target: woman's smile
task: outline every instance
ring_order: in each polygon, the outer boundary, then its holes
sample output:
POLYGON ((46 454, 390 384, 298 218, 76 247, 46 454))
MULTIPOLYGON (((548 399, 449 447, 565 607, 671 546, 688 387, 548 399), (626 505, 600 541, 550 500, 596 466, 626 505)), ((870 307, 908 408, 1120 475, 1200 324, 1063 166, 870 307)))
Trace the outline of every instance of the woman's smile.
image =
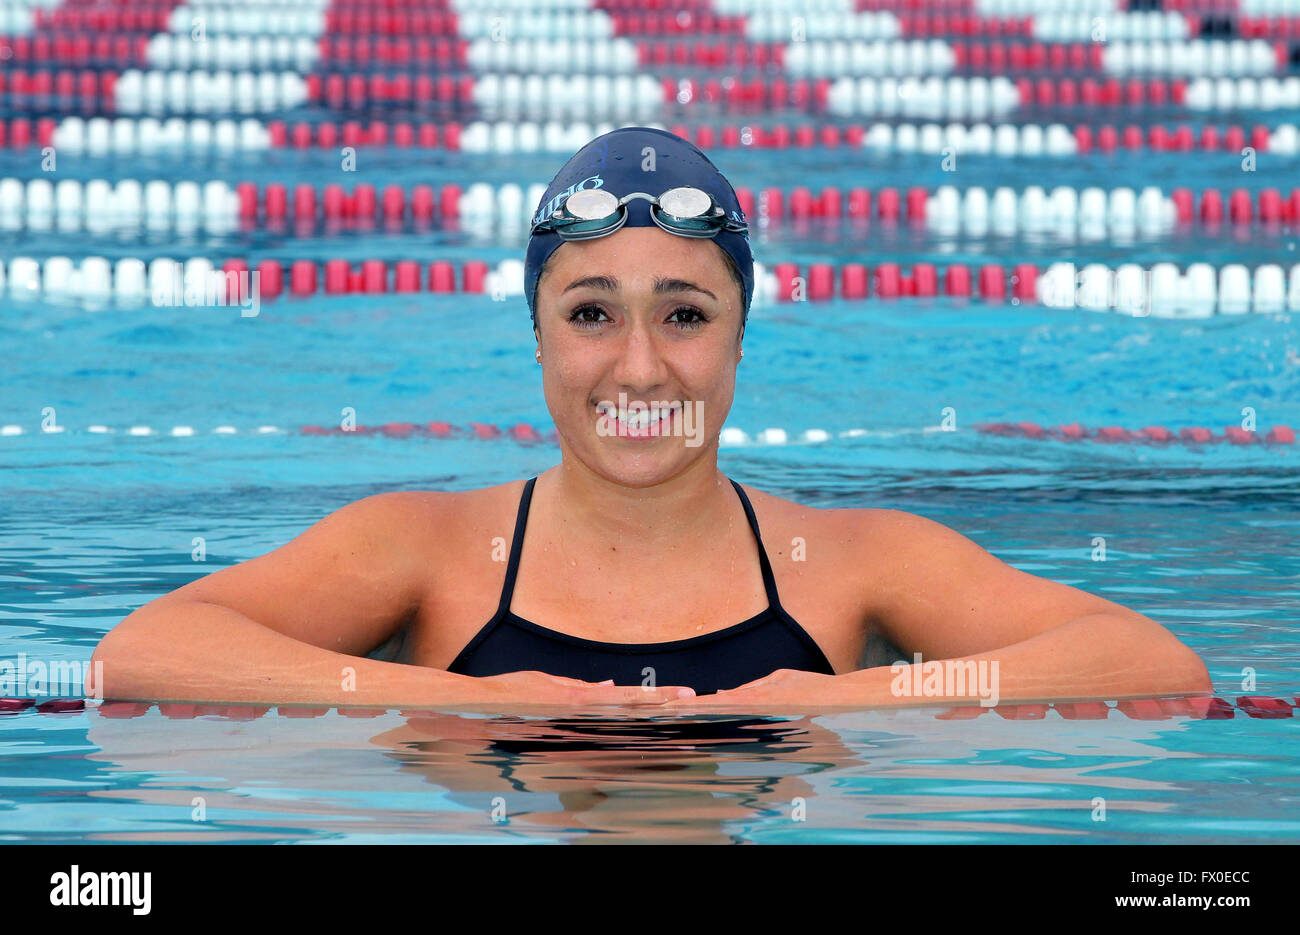
POLYGON ((612 436, 639 440, 656 438, 672 435, 677 427, 682 403, 675 401, 665 405, 662 401, 654 405, 636 401, 622 408, 604 400, 595 406, 598 416, 597 433, 602 436, 612 436))

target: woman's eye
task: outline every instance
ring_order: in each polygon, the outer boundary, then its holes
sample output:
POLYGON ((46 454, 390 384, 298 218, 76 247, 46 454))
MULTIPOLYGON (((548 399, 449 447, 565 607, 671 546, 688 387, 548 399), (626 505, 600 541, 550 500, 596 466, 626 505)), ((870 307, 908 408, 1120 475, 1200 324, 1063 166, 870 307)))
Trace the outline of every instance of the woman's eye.
POLYGON ((599 319, 595 319, 588 317, 590 314, 601 315, 605 314, 599 306, 591 305, 577 307, 570 316, 569 321, 576 324, 580 327, 586 328, 590 328, 600 324, 599 319))
POLYGON ((678 319, 678 323, 688 330, 692 330, 701 326, 708 321, 708 320, 699 309, 689 306, 681 306, 673 312, 674 316, 682 315, 695 316, 690 320, 686 320, 678 319))

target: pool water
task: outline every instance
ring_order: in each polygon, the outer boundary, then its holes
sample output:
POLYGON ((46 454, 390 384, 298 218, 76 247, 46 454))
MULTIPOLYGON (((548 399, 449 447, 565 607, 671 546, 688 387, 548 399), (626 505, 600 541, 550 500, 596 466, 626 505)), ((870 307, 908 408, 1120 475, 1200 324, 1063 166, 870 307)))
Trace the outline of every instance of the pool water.
POLYGON ((13 715, 4 724, 3 840, 41 842, 657 843, 979 843, 1293 842, 1300 833, 1292 720, 1251 719, 1142 721, 1117 714, 1100 721, 1008 720, 989 712, 973 720, 943 720, 917 710, 805 717, 634 718, 610 716, 507 717, 433 713, 346 717, 334 711, 315 717, 199 715, 176 706, 168 718, 156 708, 133 718, 89 714, 13 715))
MULTIPOLYGON (((0 714, 0 840, 35 842, 904 842, 1265 843, 1300 840, 1300 764, 1296 717, 1138 720, 1113 709, 1105 720, 1025 719, 987 711, 974 720, 937 718, 935 710, 778 716, 651 717, 616 711, 514 716, 443 712, 323 712, 91 707, 82 712, 0 714)), ((1206 659, 1218 696, 1269 695, 1300 704, 1300 446, 1111 444, 996 437, 975 428, 994 421, 1165 428, 1300 425, 1300 331, 1292 313, 1172 320, 944 298, 863 301, 757 305, 751 313, 730 425, 749 435, 779 427, 790 443, 724 446, 719 466, 737 481, 815 507, 885 507, 919 513, 957 529, 1017 568, 1119 601, 1165 624, 1206 659), (799 440, 814 428, 830 433, 823 443, 799 440)), ((424 294, 279 298, 248 319, 232 308, 105 308, 0 296, 0 425, 18 427, 0 435, 0 660, 84 663, 103 634, 138 606, 212 571, 272 550, 342 505, 379 491, 477 488, 533 476, 558 461, 554 444, 492 439, 303 434, 303 427, 397 422, 550 426, 523 299, 424 294)), ((1265 159, 1248 175, 1232 153, 1124 153, 1067 158, 964 158, 957 179, 929 156, 793 149, 710 153, 736 186, 967 186, 1292 187, 1295 159, 1265 159)), ((753 239, 760 262, 928 262, 1279 263, 1300 263, 1295 227, 1179 231, 1090 242, 1075 238, 948 235, 880 224, 760 223, 753 239)), ((523 258, 517 234, 469 228, 433 231, 78 235, 0 231, 3 256, 460 260, 523 258)), ((493 156, 363 148, 356 173, 342 173, 336 155, 313 150, 191 157, 65 157, 59 177, 338 183, 546 183, 566 154, 493 156)), ((33 177, 31 153, 0 149, 0 176, 33 177)))
MULTIPOLYGON (((915 711, 780 718, 492 717, 464 714, 234 718, 175 710, 109 718, 93 707, 84 713, 0 716, 0 836, 27 841, 539 841, 592 839, 639 841, 1280 841, 1300 838, 1296 719, 1135 721, 1114 710, 1106 721, 1010 720, 995 714, 953 722, 915 711)), ((921 513, 961 531, 1016 567, 1126 603, 1170 627, 1208 662, 1218 695, 1294 696, 1300 686, 1300 639, 1295 622, 1300 505, 1295 446, 1167 446, 1041 441, 983 435, 969 427, 984 421, 1184 426, 1233 424, 1250 405, 1262 426, 1299 423, 1295 324, 1286 316, 1180 322, 918 300, 754 310, 729 426, 827 430, 827 443, 724 447, 719 464, 732 478, 815 507, 887 507, 921 513), (956 432, 927 432, 947 406, 956 410, 956 432), (1107 540, 1106 562, 1092 561, 1096 536, 1107 540)), ((557 460, 553 444, 458 438, 300 435, 298 426, 336 423, 345 406, 364 424, 437 420, 549 427, 524 312, 476 295, 278 302, 252 321, 158 308, 120 314, 36 305, 4 316, 4 416, 27 431, 0 439, 9 490, 0 511, 0 659, 87 660, 101 635, 134 608, 207 572, 275 548, 330 511, 369 493, 398 489, 467 489, 534 475, 557 460), (155 427, 159 435, 88 434, 90 425, 155 427), (39 432, 41 409, 50 406, 66 432, 39 432), (206 562, 192 560, 195 537, 205 540, 206 562), (175 424, 195 427, 192 438, 167 435, 175 424)))

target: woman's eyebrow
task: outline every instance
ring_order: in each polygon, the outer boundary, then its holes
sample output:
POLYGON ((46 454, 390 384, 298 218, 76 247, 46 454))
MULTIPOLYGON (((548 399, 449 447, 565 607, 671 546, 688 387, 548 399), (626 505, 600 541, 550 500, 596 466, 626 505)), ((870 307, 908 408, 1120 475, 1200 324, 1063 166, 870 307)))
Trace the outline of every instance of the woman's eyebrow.
MULTIPOLYGON (((703 294, 716 301, 716 296, 710 291, 697 284, 677 278, 655 278, 653 292, 659 294, 693 291, 703 294)), ((595 275, 573 281, 565 288, 564 293, 578 288, 590 288, 608 291, 618 291, 620 284, 617 278, 606 275, 595 275)))

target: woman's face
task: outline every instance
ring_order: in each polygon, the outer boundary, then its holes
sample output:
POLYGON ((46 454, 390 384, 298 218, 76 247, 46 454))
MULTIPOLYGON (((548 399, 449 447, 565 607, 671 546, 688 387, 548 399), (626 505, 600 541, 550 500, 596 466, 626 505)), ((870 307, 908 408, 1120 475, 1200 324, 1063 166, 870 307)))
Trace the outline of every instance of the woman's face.
POLYGON ((563 243, 553 254, 540 281, 535 302, 547 404, 563 442, 589 468, 612 481, 631 486, 646 486, 664 481, 713 451, 733 399, 744 300, 721 250, 713 241, 672 235, 656 227, 634 227, 592 240, 563 243))

